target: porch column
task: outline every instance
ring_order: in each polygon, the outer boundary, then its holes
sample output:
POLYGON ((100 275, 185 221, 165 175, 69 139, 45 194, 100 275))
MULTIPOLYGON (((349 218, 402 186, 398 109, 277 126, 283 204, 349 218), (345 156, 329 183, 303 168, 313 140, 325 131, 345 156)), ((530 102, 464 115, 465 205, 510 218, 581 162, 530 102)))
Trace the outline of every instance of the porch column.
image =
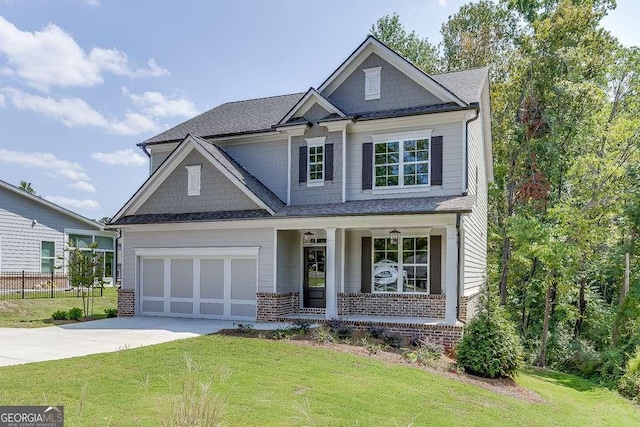
POLYGON ((446 228, 446 242, 445 265, 445 294, 446 298, 445 315, 445 324, 450 325, 455 325, 457 321, 457 263, 457 257, 458 253, 457 248, 457 231, 455 225, 448 225, 446 228))
POLYGON ((336 228, 326 228, 326 248, 325 271, 326 278, 325 279, 326 307, 325 315, 327 319, 329 319, 337 317, 337 305, 336 282, 336 228))

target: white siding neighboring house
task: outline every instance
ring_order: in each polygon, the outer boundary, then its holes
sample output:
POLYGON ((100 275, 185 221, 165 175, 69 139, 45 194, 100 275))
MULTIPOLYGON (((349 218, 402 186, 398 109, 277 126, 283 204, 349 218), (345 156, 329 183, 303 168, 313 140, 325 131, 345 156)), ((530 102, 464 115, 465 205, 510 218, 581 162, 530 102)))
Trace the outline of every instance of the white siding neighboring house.
POLYGON ((370 35, 323 84, 306 92, 223 104, 139 144, 151 158, 150 177, 107 225, 123 234, 123 280, 119 295, 119 314, 269 321, 340 318, 360 328, 375 323, 400 333, 429 335, 450 347, 461 337, 463 324, 475 314, 476 298, 486 277, 487 214, 487 187, 493 179, 488 69, 484 68, 428 76, 370 35))
POLYGON ((96 242, 100 252, 104 253, 103 258, 105 265, 105 280, 109 286, 115 284, 115 231, 105 230, 103 225, 79 215, 39 197, 28 193, 12 185, 0 180, 0 277, 4 273, 26 272, 48 274, 52 271, 66 273, 65 250, 70 239, 77 240, 80 247, 96 242))

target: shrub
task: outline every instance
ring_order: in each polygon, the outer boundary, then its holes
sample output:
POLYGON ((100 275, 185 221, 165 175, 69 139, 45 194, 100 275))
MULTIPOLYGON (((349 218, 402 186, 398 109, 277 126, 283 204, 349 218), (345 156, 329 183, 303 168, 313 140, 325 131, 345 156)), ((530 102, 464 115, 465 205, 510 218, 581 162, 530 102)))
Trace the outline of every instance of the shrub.
POLYGON ((352 337, 355 331, 353 327, 349 327, 343 322, 336 319, 332 319, 327 322, 327 325, 334 334, 335 334, 338 339, 348 339, 352 337))
POLYGON ((107 318, 112 318, 117 317, 117 309, 115 308, 108 308, 104 310, 104 312, 107 318))
POLYGON ((308 320, 304 319, 298 319, 294 321, 292 325, 292 329, 300 333, 305 334, 309 333, 312 322, 308 320))
POLYGON ((235 323, 234 326, 236 326, 237 330, 243 333, 247 333, 253 330, 253 325, 248 323, 235 323))
POLYGON ((324 326, 314 330, 312 336, 315 341, 319 343, 325 344, 334 342, 335 339, 331 332, 330 328, 324 326))
POLYGON ((71 309, 70 309, 68 313, 68 319, 76 321, 80 320, 83 314, 83 310, 81 308, 75 307, 71 309))
POLYGON ((273 331, 273 333, 272 338, 276 340, 290 339, 291 338, 295 335, 295 333, 292 329, 288 328, 278 328, 273 331))
POLYGON ((520 340, 512 324, 507 321, 499 307, 492 307, 484 310, 466 326, 464 335, 457 347, 457 356, 458 366, 467 372, 476 375, 490 378, 515 376, 522 364, 523 352, 520 340))
POLYGON ((369 352, 370 355, 378 354, 376 353, 384 348, 382 345, 375 343, 371 342, 366 338, 362 338, 361 342, 362 346, 369 352))
POLYGON ((602 359, 600 354, 591 346, 587 343, 581 340, 574 340, 570 342, 562 360, 559 361, 558 366, 562 371, 579 375, 588 379, 598 372, 602 365, 602 359))
POLYGON ((638 347, 634 355, 627 362, 625 374, 621 377, 618 383, 618 391, 624 396, 631 399, 636 403, 640 403, 640 347, 638 347))
POLYGON ((383 339, 384 339, 385 344, 393 348, 401 348, 404 341, 404 339, 402 336, 395 334, 386 334, 383 339))
POLYGON ((67 320, 68 316, 68 313, 65 311, 60 310, 56 310, 52 315, 51 318, 54 320, 67 320))
POLYGON ((382 339, 387 333, 387 328, 371 325, 367 328, 367 333, 370 337, 378 339, 382 339))

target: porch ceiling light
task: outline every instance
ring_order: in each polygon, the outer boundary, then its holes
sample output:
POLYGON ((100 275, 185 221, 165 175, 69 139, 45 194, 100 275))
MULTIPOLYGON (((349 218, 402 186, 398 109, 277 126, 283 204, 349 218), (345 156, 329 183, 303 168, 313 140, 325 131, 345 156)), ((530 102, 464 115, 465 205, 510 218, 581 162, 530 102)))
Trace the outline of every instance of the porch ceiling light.
POLYGON ((398 244, 400 234, 402 234, 397 230, 395 229, 390 232, 390 243, 394 245, 398 244))
POLYGON ((311 242, 311 240, 314 235, 314 233, 307 231, 308 232, 303 233, 303 240, 304 244, 310 244, 311 242))

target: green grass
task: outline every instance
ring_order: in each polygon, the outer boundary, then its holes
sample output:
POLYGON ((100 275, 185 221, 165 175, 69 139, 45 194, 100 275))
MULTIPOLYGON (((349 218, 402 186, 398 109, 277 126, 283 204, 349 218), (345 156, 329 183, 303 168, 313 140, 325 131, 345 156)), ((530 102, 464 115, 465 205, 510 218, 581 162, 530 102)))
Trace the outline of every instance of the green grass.
POLYGON ((180 394, 186 370, 185 354, 199 366, 199 374, 204 382, 222 367, 228 367, 232 374, 226 382, 215 382, 214 391, 226 400, 224 424, 231 426, 331 425, 358 426, 454 425, 580 426, 640 426, 640 410, 611 391, 596 388, 593 384, 569 375, 530 370, 518 377, 518 383, 537 392, 547 403, 529 403, 410 367, 388 364, 378 360, 319 348, 303 347, 293 343, 213 335, 113 353, 64 360, 1 368, 0 404, 64 404, 68 425, 117 425, 160 426, 170 407, 169 400, 180 394))
MULTIPOLYGON (((62 298, 13 299, 0 299, 0 327, 16 327, 25 328, 51 326, 51 316, 54 311, 59 310, 67 311, 74 307, 82 308, 82 298, 74 297, 66 297, 62 298)), ((104 313, 104 309, 117 307, 116 288, 104 288, 102 297, 95 297, 94 304, 94 313, 98 318, 105 317, 104 313)))

